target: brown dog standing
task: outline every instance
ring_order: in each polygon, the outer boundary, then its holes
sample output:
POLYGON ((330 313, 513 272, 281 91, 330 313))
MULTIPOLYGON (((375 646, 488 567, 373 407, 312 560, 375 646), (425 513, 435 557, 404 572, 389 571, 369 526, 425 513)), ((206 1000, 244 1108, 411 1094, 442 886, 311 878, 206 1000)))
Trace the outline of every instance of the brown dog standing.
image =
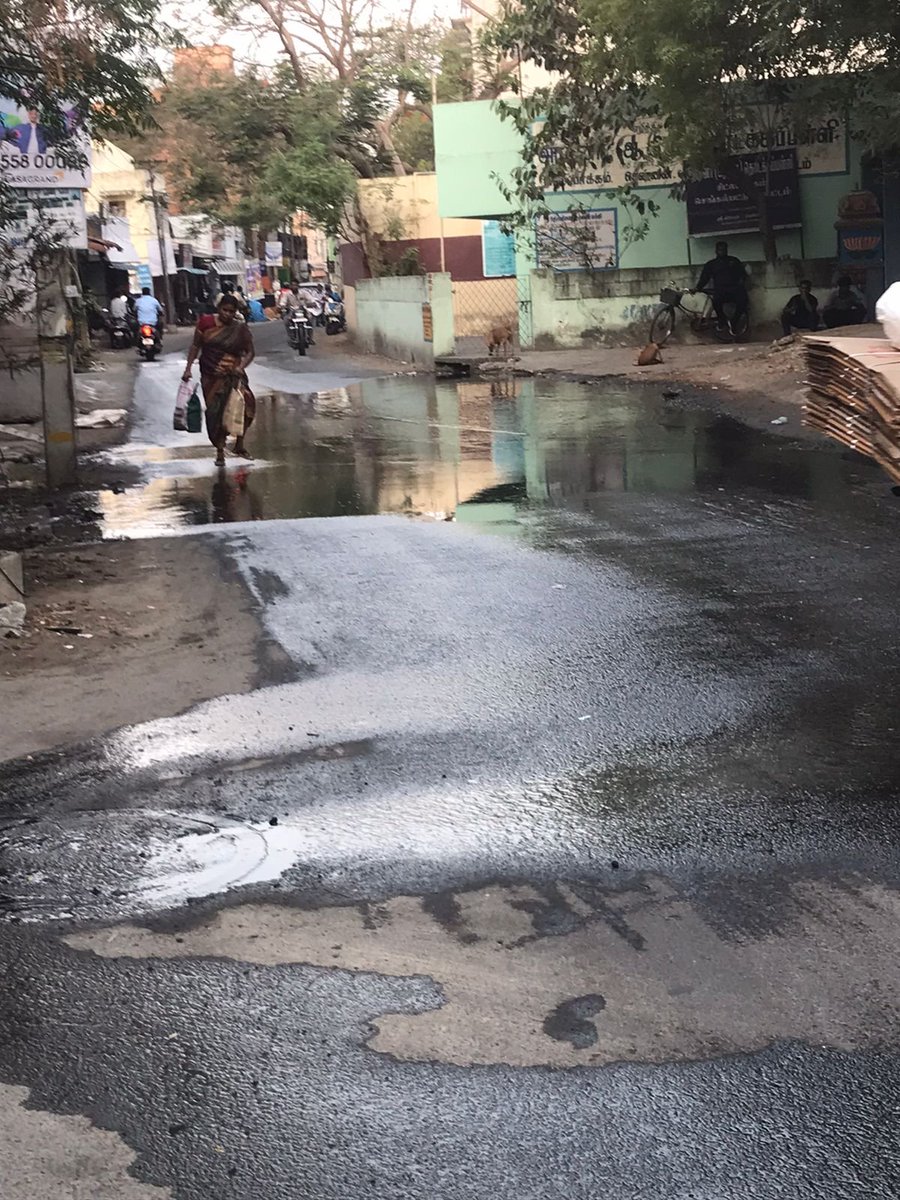
POLYGON ((506 321, 491 327, 489 334, 486 339, 489 356, 493 356, 496 349, 501 355, 505 352, 507 356, 512 353, 513 331, 510 322, 506 321))

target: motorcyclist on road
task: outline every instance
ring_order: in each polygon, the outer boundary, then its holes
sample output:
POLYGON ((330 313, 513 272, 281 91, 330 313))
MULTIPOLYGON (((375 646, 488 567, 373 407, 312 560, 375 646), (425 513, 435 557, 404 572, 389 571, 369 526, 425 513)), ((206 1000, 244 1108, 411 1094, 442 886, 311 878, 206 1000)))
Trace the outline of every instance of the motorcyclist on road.
MULTIPOLYGON (((296 311, 307 308, 307 297, 301 292, 299 279, 291 279, 290 290, 282 293, 281 305, 285 327, 289 326, 291 318, 296 311)), ((309 329, 309 346, 314 345, 313 324, 310 320, 309 329)))
POLYGON ((129 314, 129 307, 127 293, 123 290, 119 290, 113 298, 110 303, 109 309, 111 318, 115 320, 127 321, 129 314))
POLYGON ((289 322, 290 318, 293 313, 302 307, 303 299, 300 294, 299 280, 291 279, 290 290, 282 292, 280 300, 280 307, 286 326, 289 322))
POLYGON ((136 314, 139 325, 149 325, 154 327, 156 339, 161 343, 164 320, 164 309, 160 303, 151 293, 149 287, 144 287, 136 302, 136 314))

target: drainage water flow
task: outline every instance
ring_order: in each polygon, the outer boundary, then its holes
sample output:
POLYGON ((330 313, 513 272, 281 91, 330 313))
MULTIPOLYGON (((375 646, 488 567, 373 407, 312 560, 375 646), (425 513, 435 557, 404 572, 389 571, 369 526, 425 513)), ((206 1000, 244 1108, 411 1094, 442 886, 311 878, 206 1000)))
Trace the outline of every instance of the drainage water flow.
POLYGON ((613 383, 584 385, 527 379, 452 382, 388 378, 307 396, 278 393, 260 397, 257 418, 248 441, 256 461, 230 460, 224 472, 214 469, 212 449, 202 435, 167 437, 165 446, 132 442, 123 453, 141 464, 146 482, 123 493, 101 492, 99 500, 106 537, 148 536, 216 523, 386 513, 514 528, 522 512, 548 506, 591 513, 613 493, 734 493, 764 486, 770 497, 826 499, 845 491, 852 468, 832 449, 817 450, 745 428, 733 420, 666 401, 656 387, 623 389, 613 383))

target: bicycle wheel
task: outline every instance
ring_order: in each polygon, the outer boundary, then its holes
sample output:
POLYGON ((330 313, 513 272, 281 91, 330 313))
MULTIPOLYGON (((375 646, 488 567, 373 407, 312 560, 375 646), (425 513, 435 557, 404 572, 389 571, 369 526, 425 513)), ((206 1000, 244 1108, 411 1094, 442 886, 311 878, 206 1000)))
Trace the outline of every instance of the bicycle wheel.
POLYGON ((671 306, 663 306, 656 313, 651 324, 649 338, 650 342, 662 346, 668 341, 675 327, 675 309, 671 306))

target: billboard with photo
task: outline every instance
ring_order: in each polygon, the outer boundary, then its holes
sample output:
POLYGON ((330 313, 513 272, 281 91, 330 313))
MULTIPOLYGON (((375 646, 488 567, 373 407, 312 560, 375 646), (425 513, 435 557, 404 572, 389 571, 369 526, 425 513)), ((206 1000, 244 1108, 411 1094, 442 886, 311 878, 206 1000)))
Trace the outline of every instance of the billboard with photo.
POLYGON ((90 185, 90 166, 91 146, 89 136, 75 107, 63 107, 61 113, 66 135, 62 136, 41 122, 38 110, 21 108, 11 100, 0 97, 0 180, 10 187, 34 189, 41 188, 70 188, 87 189, 90 185))

